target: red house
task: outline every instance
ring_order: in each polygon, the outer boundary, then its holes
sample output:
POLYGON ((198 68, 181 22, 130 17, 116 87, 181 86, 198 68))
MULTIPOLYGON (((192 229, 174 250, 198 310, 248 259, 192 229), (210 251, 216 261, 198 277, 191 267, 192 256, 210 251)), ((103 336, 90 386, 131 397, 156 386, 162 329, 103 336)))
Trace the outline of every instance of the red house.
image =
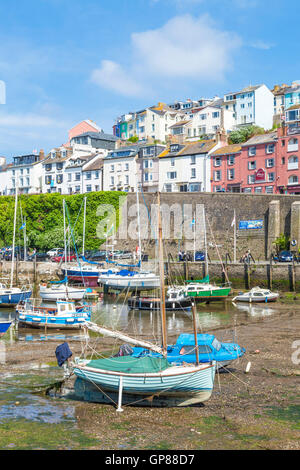
POLYGON ((241 176, 240 168, 241 146, 240 144, 235 144, 233 145, 228 145, 220 148, 211 154, 211 192, 240 192, 241 176))

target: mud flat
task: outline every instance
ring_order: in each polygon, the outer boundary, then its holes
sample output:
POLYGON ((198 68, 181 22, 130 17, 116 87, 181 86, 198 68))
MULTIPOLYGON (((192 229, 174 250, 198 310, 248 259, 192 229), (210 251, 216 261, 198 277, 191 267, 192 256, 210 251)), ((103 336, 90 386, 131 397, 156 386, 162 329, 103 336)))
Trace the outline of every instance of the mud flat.
MULTIPOLYGON (((217 374, 212 398, 203 406, 190 408, 177 408, 165 409, 125 407, 123 413, 116 413, 114 406, 97 404, 54 398, 45 398, 47 402, 57 406, 66 405, 74 407, 74 423, 68 432, 73 433, 75 428, 79 438, 72 437, 65 445, 62 441, 59 446, 54 438, 49 440, 49 448, 78 448, 112 450, 159 449, 179 450, 210 449, 299 449, 300 413, 300 306, 284 305, 280 314, 236 326, 237 341, 246 348, 246 355, 238 362, 234 363, 227 373, 217 374), (249 361, 251 366, 249 373, 244 372, 249 361)), ((43 369, 47 377, 47 366, 51 372, 53 380, 62 378, 62 371, 55 366, 55 347, 63 341, 32 342, 19 341, 6 345, 6 363, 0 366, 1 375, 9 370, 11 374, 19 374, 27 370, 36 370, 39 375, 43 369)), ((92 337, 93 348, 99 351, 116 351, 117 346, 112 340, 92 337)), ((2 435, 0 446, 4 449, 3 441, 12 442, 16 438, 15 429, 11 427, 11 432, 0 423, 0 431, 2 435)), ((67 339, 74 356, 80 356, 86 347, 85 341, 74 341, 67 339)), ((17 444, 17 448, 28 448, 22 441, 17 444)), ((32 426, 27 429, 27 438, 33 430, 32 426)), ((47 449, 47 443, 39 446, 47 449)), ((91 355, 92 350, 85 349, 91 355)), ((168 341, 176 340, 171 337, 168 341)))

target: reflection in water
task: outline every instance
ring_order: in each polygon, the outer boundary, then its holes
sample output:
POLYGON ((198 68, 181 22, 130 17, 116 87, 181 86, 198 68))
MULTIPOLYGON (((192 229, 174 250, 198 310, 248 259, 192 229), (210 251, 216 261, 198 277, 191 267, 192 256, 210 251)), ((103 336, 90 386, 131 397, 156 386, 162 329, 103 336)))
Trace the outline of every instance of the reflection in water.
MULTIPOLYGON (((126 300, 119 300, 116 304, 114 298, 111 297, 92 305, 92 321, 112 329, 121 331, 125 331, 130 335, 145 337, 155 339, 160 338, 161 334, 161 321, 160 312, 154 311, 145 311, 129 310, 126 300)), ((278 307, 274 304, 270 307, 266 305, 253 305, 234 303, 228 301, 208 304, 201 303, 197 305, 197 323, 199 332, 206 332, 218 328, 231 328, 236 325, 239 321, 251 321, 251 319, 273 315, 278 311, 278 307)), ((12 327, 9 332, 4 337, 4 341, 8 340, 12 341, 16 339, 22 341, 46 341, 57 340, 66 341, 70 340, 81 341, 86 339, 84 333, 79 331, 69 332, 66 334, 62 331, 53 331, 49 334, 43 330, 36 329, 27 329, 19 328, 16 332, 12 327)), ((167 329, 168 335, 178 335, 184 332, 191 332, 193 328, 191 311, 179 311, 173 312, 167 311, 167 329)), ((0 320, 15 319, 17 313, 13 310, 0 310, 0 320)))

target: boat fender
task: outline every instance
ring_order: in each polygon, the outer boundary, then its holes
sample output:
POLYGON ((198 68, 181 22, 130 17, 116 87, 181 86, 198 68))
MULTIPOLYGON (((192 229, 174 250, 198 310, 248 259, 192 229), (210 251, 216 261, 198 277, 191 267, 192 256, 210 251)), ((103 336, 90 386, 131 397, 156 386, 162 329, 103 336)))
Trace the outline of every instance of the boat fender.
POLYGON ((247 364, 245 371, 245 373, 249 373, 251 367, 251 363, 250 360, 247 364))

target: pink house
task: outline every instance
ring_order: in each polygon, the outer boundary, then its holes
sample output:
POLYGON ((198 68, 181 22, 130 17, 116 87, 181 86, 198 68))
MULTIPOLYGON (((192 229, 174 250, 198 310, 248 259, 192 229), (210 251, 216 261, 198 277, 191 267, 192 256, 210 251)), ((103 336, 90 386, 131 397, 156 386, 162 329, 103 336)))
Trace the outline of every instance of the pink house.
POLYGON ((69 141, 64 146, 68 147, 72 138, 78 136, 87 132, 103 132, 102 129, 97 126, 97 124, 90 120, 84 120, 69 130, 69 141))
POLYGON ((211 192, 240 192, 241 180, 241 167, 240 163, 241 155, 241 144, 235 144, 233 145, 227 145, 218 149, 211 154, 211 192))
POLYGON ((277 166, 277 182, 278 192, 282 194, 300 194, 300 170, 299 166, 300 156, 300 127, 297 128, 285 126, 278 130, 277 166))

